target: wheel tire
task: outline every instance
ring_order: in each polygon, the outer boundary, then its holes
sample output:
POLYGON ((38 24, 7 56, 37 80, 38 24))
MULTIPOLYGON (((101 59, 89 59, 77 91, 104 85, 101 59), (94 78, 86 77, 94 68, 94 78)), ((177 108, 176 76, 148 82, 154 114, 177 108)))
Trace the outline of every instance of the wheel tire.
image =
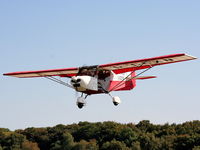
POLYGON ((117 102, 113 102, 113 103, 116 107, 119 103, 117 102))
POLYGON ((84 103, 78 103, 77 105, 80 110, 84 105, 84 103))

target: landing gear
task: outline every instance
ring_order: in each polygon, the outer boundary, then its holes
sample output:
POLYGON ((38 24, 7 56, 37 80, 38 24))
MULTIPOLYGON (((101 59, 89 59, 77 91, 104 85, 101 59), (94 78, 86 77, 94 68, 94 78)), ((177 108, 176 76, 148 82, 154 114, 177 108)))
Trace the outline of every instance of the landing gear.
POLYGON ((116 106, 121 103, 121 101, 119 97, 117 96, 113 97, 112 96, 113 104, 116 106))
POLYGON ((86 99, 88 95, 87 94, 84 98, 82 93, 81 97, 78 97, 77 100, 76 105, 77 103, 78 108, 81 108, 79 109, 84 108, 82 107, 86 105, 86 100, 84 99, 86 99))
MULTIPOLYGON (((76 105, 77 105, 79 109, 82 109, 85 105, 86 107, 86 99, 88 95, 82 96, 85 94, 81 93, 83 94, 79 97, 77 99, 76 105)), ((110 95, 112 94, 108 93, 107 93, 112 99, 113 104, 116 106, 120 104, 121 102, 120 98, 118 96, 114 96, 114 97, 110 95)))
POLYGON ((119 97, 118 96, 114 96, 114 98, 109 92, 108 94, 112 99, 113 104, 116 106, 121 103, 121 101, 119 97))
POLYGON ((77 100, 76 105, 77 103, 78 108, 80 108, 80 109, 87 104, 86 103, 86 102, 84 97, 78 97, 77 100))

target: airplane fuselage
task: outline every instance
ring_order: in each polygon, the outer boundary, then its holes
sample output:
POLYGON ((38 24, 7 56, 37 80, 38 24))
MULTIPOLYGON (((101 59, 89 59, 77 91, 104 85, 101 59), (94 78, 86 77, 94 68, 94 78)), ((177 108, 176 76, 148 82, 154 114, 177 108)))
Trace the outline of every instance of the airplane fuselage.
MULTIPOLYGON (((71 84, 74 88, 76 91, 84 93, 89 95, 92 94, 97 94, 104 93, 112 91, 130 90, 134 88, 136 85, 136 80, 134 79, 128 80, 127 76, 131 73, 115 74, 114 72, 110 71, 110 75, 109 76, 105 76, 105 78, 99 77, 98 74, 93 76, 86 75, 74 76, 71 79, 71 84)), ((135 72, 130 75, 130 77, 135 76, 135 72)))

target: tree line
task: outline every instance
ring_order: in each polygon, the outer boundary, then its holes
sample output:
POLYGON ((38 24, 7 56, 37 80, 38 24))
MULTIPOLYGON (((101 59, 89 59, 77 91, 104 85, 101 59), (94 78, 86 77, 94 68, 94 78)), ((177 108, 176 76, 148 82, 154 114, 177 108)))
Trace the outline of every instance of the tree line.
POLYGON ((0 150, 67 150, 200 150, 200 121, 193 121, 187 122, 180 124, 173 124, 155 125, 151 123, 147 120, 143 120, 136 124, 131 123, 125 124, 118 123, 110 121, 93 123, 87 122, 79 122, 78 124, 64 125, 60 124, 53 127, 37 128, 32 127, 21 130, 10 131, 9 129, 4 128, 0 128, 0 150))

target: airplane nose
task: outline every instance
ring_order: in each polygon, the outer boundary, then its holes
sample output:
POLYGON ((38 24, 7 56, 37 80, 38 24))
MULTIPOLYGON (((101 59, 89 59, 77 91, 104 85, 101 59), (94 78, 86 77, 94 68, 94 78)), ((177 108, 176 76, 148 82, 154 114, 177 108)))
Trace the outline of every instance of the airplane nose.
POLYGON ((71 81, 71 83, 75 83, 76 82, 73 78, 71 81))
POLYGON ((72 78, 71 81, 72 85, 76 88, 81 86, 80 85, 81 79, 79 77, 78 79, 72 78))
POLYGON ((76 88, 81 86, 80 85, 79 83, 78 83, 76 83, 72 85, 76 88))
POLYGON ((81 79, 79 78, 73 78, 72 77, 71 82, 76 83, 81 81, 81 79))
POLYGON ((80 78, 72 77, 71 82, 80 82, 82 80, 80 78))
POLYGON ((81 79, 77 79, 76 82, 81 82, 81 79))

